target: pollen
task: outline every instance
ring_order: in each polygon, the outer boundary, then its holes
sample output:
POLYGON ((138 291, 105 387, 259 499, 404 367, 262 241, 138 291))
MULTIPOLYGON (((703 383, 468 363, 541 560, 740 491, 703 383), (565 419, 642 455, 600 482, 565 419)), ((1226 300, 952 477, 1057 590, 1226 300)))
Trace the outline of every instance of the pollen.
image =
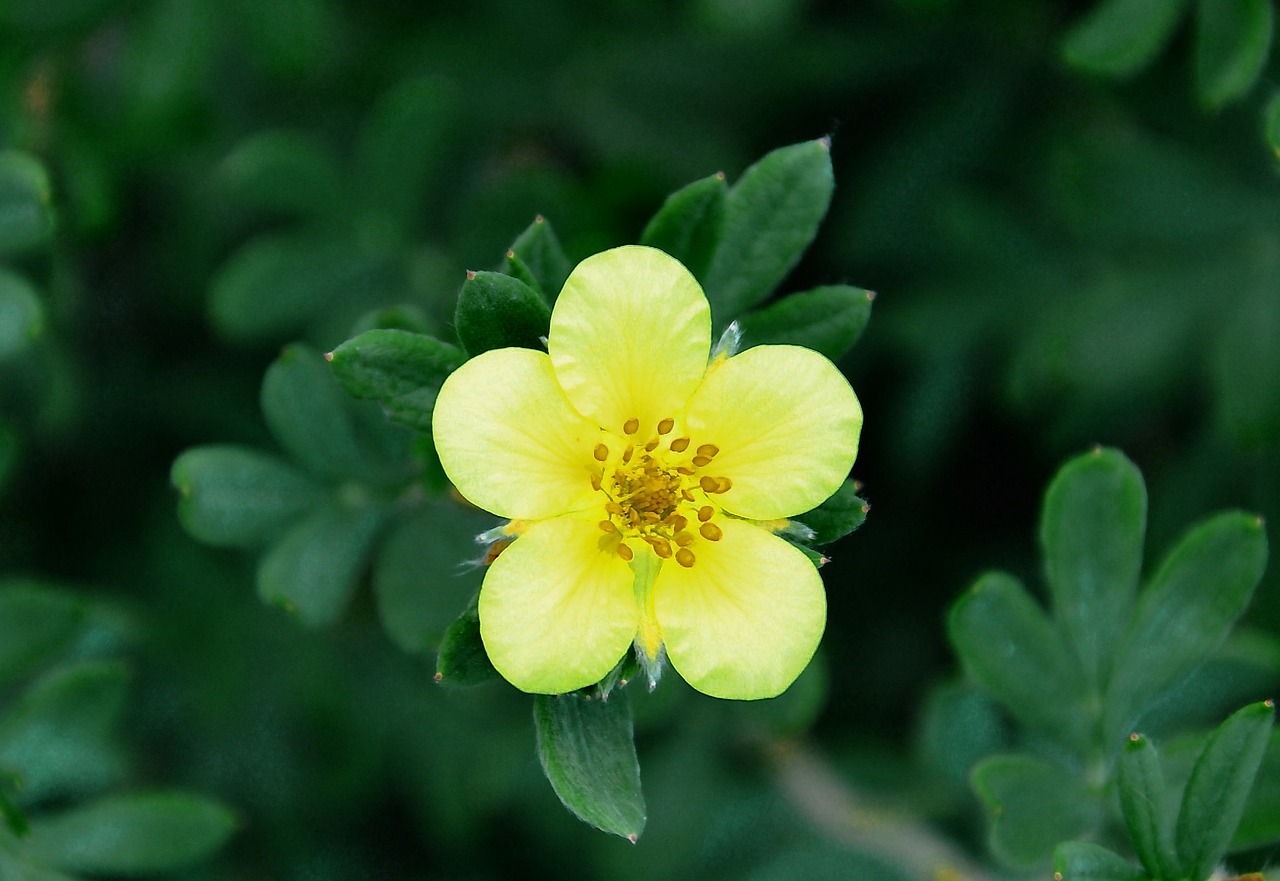
POLYGON ((690 568, 696 563, 696 557, 692 551, 685 547, 678 550, 675 555, 676 562, 686 568, 690 568))
POLYGON ((635 417, 632 417, 625 422, 623 428, 624 435, 633 435, 639 430, 639 419, 635 417))
POLYGON ((593 453, 594 458, 598 461, 603 462, 608 458, 608 449, 606 445, 602 443, 598 443, 594 448, 593 453))
POLYGON ((716 524, 709 522, 705 522, 699 528, 699 533, 706 539, 710 541, 719 541, 723 536, 722 530, 716 524))
POLYGON ((705 505, 700 508, 697 515, 699 521, 704 522, 709 521, 714 514, 714 510, 710 505, 705 505))
POLYGON ((671 451, 678 453, 684 452, 690 444, 690 439, 687 437, 682 437, 671 440, 670 447, 671 451))
POLYGON ((699 467, 704 467, 712 462, 712 458, 704 455, 695 455, 692 460, 692 465, 699 467))
POLYGON ((663 418, 658 424, 657 429, 657 433, 664 436, 672 431, 674 427, 674 419, 668 418, 663 418))
POLYGON ((698 447, 696 451, 698 456, 705 457, 709 459, 713 458, 719 453, 719 448, 714 444, 703 444, 698 447))

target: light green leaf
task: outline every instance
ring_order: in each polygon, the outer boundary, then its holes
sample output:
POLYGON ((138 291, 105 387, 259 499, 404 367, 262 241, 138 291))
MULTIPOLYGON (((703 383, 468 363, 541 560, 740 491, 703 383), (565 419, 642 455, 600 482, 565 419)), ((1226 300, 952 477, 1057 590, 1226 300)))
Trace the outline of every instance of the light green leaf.
POLYGON ((680 261, 697 278, 701 279, 709 266, 720 239, 724 221, 727 191, 724 173, 718 173, 693 182, 668 196, 659 210, 649 222, 641 234, 640 243, 660 249, 680 261))
POLYGON ((1066 743, 1078 746, 1088 741, 1089 721, 1078 669, 1059 631, 1016 579, 1002 572, 992 572, 982 575, 970 589, 952 605, 948 621, 949 639, 969 673, 1024 723, 1043 730, 1066 743))
POLYGON ((1202 104, 1209 109, 1216 109, 1240 98, 1253 86, 1266 63, 1272 39, 1273 23, 1272 0, 1200 0, 1197 4, 1194 59, 1197 91, 1202 104))
POLYGON ((426 335, 391 329, 378 329, 367 331, 337 347, 328 357, 335 375, 348 394, 356 398, 377 400, 384 406, 392 420, 420 431, 430 431, 432 413, 440 386, 448 375, 466 360, 465 354, 457 348, 426 335))
POLYGON ((1206 879, 1226 850, 1235 832, 1270 736, 1275 715, 1274 705, 1270 700, 1247 706, 1229 717, 1211 736, 1195 765, 1184 792, 1177 824, 1176 843, 1181 865, 1181 878, 1206 879))
POLYGON ((831 543, 851 533, 861 526, 871 507, 857 494, 861 485, 848 478, 833 495, 816 508, 794 518, 815 531, 811 543, 819 546, 831 543))
POLYGON ((18 151, 8 150, 0 152, 0 255, 19 253, 44 243, 51 236, 54 226, 54 218, 50 180, 44 167, 36 158, 18 151))
POLYGON ((238 825, 235 814, 219 803, 202 796, 180 792, 150 792, 113 796, 48 817, 33 820, 27 848, 32 855, 59 869, 97 874, 126 875, 174 871, 208 858, 224 845, 238 825))
POLYGON ((539 293, 517 278, 498 272, 469 272, 459 294, 455 317, 455 329, 464 348, 471 357, 496 348, 517 347, 545 350, 544 340, 549 332, 550 310, 545 299, 539 293))
POLYGON ((1087 72, 1109 76, 1121 77, 1133 74, 1150 63, 1168 42, 1181 17, 1186 0, 1100 0, 1093 10, 1071 28, 1063 42, 1063 56, 1069 64, 1087 72))
POLYGON ((517 238, 508 251, 506 257, 507 271, 540 293, 548 303, 554 302, 573 268, 550 224, 540 215, 517 238))
POLYGON ((35 669, 48 662, 76 636, 86 614, 86 604, 79 596, 32 581, 8 580, 0 584, 0 683, 33 673, 35 669))
POLYGON ((739 319, 744 348, 764 344, 790 344, 808 347, 835 361, 847 354, 858 340, 869 321, 874 293, 848 285, 833 285, 789 295, 755 312, 748 313, 739 319))
POLYGON ((278 457, 252 449, 232 446, 204 446, 187 450, 176 459, 171 470, 171 482, 180 494, 178 512, 184 528, 196 539, 219 546, 255 546, 270 540, 292 521, 315 504, 324 491, 306 476, 278 457))
POLYGON ((40 299, 34 288, 20 276, 0 268, 0 361, 18 355, 42 335, 44 328, 44 310, 40 299))
POLYGON ((446 685, 459 686, 471 686, 493 681, 501 677, 487 656, 480 633, 477 596, 473 596, 467 608, 447 629, 442 639, 437 657, 436 681, 446 685))
POLYGON ((544 772, 563 804, 579 818, 595 827, 635 842, 643 830, 646 816, 633 737, 630 706, 624 695, 616 695, 610 700, 590 699, 577 694, 534 696, 534 715, 538 753, 544 772))
POLYGON ((1041 515, 1040 538, 1054 614, 1082 664, 1083 672, 1094 688, 1101 690, 1131 612, 1141 572, 1147 505, 1145 485, 1137 468, 1120 451, 1099 448, 1071 460, 1060 469, 1047 490, 1041 515))
POLYGON ((1085 841, 1069 841, 1061 844, 1054 851, 1054 878, 1063 881, 1147 881, 1148 877, 1141 868, 1105 847, 1085 841))
POLYGON ((974 768, 972 775, 973 788, 986 805, 991 821, 990 843, 993 853, 1004 862, 1017 868, 1028 868, 1048 862, 1056 846, 1065 841, 1082 836, 1091 830, 1101 818, 1101 805, 1081 778, 1043 760, 1027 755, 1005 755, 986 758, 974 768))
POLYGON ((336 159, 327 145, 308 132, 281 130, 268 130, 255 133, 239 142, 216 168, 217 180, 234 208, 258 214, 309 217, 319 217, 335 212, 340 204, 343 184, 336 159))
POLYGON ((829 141, 825 138, 774 150, 748 169, 728 191, 722 237, 702 281, 712 308, 716 328, 721 328, 764 299, 783 281, 813 240, 828 207, 834 187, 829 141))
POLYGON ((1237 511, 1217 515, 1190 530, 1169 554, 1139 598, 1138 605, 1118 653, 1107 697, 1106 736, 1120 737, 1145 710, 1151 698, 1180 681, 1205 660, 1220 646, 1247 605, 1267 563, 1267 541, 1259 517, 1237 511))
POLYGON ((1171 817, 1166 807, 1166 785, 1157 751, 1148 739, 1135 732, 1131 734, 1121 751, 1117 764, 1117 790, 1124 819, 1136 854, 1149 874, 1155 878, 1177 878, 1178 863, 1172 840, 1171 817))

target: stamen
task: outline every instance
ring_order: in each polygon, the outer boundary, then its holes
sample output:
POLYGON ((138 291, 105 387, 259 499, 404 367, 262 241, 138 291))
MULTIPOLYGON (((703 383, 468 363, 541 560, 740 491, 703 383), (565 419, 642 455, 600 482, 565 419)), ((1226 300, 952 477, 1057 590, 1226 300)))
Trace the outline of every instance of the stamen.
POLYGON ((683 466, 678 466, 675 470, 679 473, 687 476, 691 476, 695 473, 695 469, 681 465, 683 466))
POLYGON ((732 480, 727 477, 717 477, 718 487, 718 492, 723 493, 728 492, 732 487, 732 480))
POLYGON ((665 522, 675 531, 681 531, 688 525, 688 519, 681 515, 675 514, 676 515, 669 516, 665 522))
POLYGON ((620 543, 617 548, 616 553, 623 560, 629 562, 633 559, 634 554, 631 548, 624 543, 620 543))
POLYGON ((690 568, 696 563, 696 558, 693 552, 686 547, 682 547, 676 552, 675 557, 676 561, 682 566, 686 568, 690 568))
POLYGON ((633 435, 638 431, 639 425, 639 421, 637 417, 632 417, 625 422, 623 428, 624 435, 633 435))
POLYGON ((691 491, 687 489, 681 489, 681 496, 685 501, 690 502, 695 501, 695 497, 691 491))
POLYGON ((679 532, 673 537, 679 547, 686 547, 692 544, 695 541, 694 536, 687 532, 679 532))
POLYGON ((590 476, 590 481, 592 486, 595 491, 602 491, 602 477, 598 474, 592 473, 590 476))
POLYGON ((700 508, 697 515, 699 520, 704 523, 710 520, 714 514, 714 510, 710 505, 705 505, 700 508))
POLYGON ((660 435, 665 435, 672 431, 674 427, 674 420, 670 418, 664 418, 658 423, 657 432, 660 435))
POLYGON ((629 464, 634 452, 634 445, 628 445, 624 451, 622 457, 622 462, 625 464, 629 464))
POLYGON ((609 501, 611 502, 606 503, 605 507, 608 512, 615 515, 622 515, 626 512, 623 506, 615 502, 609 501))
POLYGON ((703 444, 698 447, 696 453, 701 456, 712 458, 719 453, 719 448, 713 444, 703 444))
POLYGON ((699 467, 704 467, 710 464, 712 460, 711 457, 703 455, 696 455, 692 460, 692 465, 699 467))
POLYGON ((670 449, 674 452, 678 453, 683 452, 687 449, 690 443, 690 439, 687 437, 681 437, 671 441, 670 445, 670 449))
POLYGON ((699 485, 704 492, 711 494, 718 492, 718 486, 719 486, 717 478, 709 476, 704 476, 699 480, 699 485))
POLYGON ((705 538, 710 541, 719 541, 723 535, 722 530, 716 524, 709 522, 704 522, 699 528, 699 533, 705 538))
POLYGON ((608 457, 608 449, 604 443, 598 443, 595 447, 593 453, 594 457, 597 461, 604 462, 608 457))
POLYGON ((653 452, 658 446, 660 442, 657 438, 655 438, 644 445, 644 450, 647 452, 653 452))
POLYGON ((617 533, 618 531, 616 525, 610 520, 603 520, 598 523, 599 528, 606 533, 617 533))
POLYGON ((667 559, 671 557, 673 553, 670 544, 667 540, 660 537, 646 536, 644 540, 653 548, 658 557, 663 559, 667 559))

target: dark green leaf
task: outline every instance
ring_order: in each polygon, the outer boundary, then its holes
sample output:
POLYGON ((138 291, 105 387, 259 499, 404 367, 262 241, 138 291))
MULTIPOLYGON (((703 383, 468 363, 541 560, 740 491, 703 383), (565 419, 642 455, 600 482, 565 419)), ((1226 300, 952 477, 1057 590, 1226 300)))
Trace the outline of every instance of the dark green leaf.
POLYGON ((817 508, 794 518, 812 529, 815 534, 811 544, 823 545, 836 541, 860 527, 865 520, 870 506, 857 495, 860 485, 852 479, 847 479, 834 494, 817 508))
POLYGON ((1068 63, 1077 68, 1096 74, 1120 77, 1135 73, 1152 61, 1168 42, 1181 16, 1186 0, 1100 0, 1093 10, 1071 28, 1063 43, 1063 54, 1068 63))
POLYGON ((1134 617, 1118 653, 1107 697, 1107 735, 1118 737, 1137 720, 1153 697, 1178 682, 1204 661, 1222 644, 1237 618, 1243 613, 1267 563, 1267 542, 1259 517, 1236 511, 1215 516, 1190 530, 1168 556, 1140 597, 1134 617))
POLYGON ((1272 95, 1264 113, 1264 138, 1276 157, 1280 160, 1280 90, 1272 95))
POLYGON ((659 210, 649 222, 641 234, 640 243, 660 249, 679 260, 697 278, 701 279, 709 266, 720 238, 724 222, 727 190, 724 173, 719 172, 688 185, 668 196, 659 210))
POLYGON ((1120 451, 1097 449, 1069 461, 1060 469, 1047 490, 1041 515, 1040 540, 1055 617, 1074 647, 1084 673, 1095 689, 1101 689, 1131 612, 1141 572, 1147 503, 1145 486, 1138 470, 1120 451))
POLYGON ((1280 336, 1280 300, 1268 289, 1260 296, 1240 298, 1231 315, 1222 322, 1221 334, 1213 360, 1217 385, 1213 395, 1221 425, 1242 449, 1263 449, 1280 441, 1280 358, 1275 357, 1274 343, 1280 336))
POLYGON ((1258 772, 1232 843, 1232 849, 1260 846, 1280 841, 1280 730, 1273 728, 1258 772))
POLYGON ((332 503, 318 510, 292 528, 268 553, 260 563, 257 575, 258 592, 264 601, 277 605, 294 614, 306 625, 316 627, 330 625, 341 615, 356 587, 358 577, 364 568, 372 543, 386 516, 382 508, 369 504, 352 509, 332 503))
POLYGON ((42 335, 44 328, 44 311, 41 301, 34 288, 19 276, 0 268, 0 361, 19 354, 42 335))
POLYGON ((1157 751, 1147 738, 1135 732, 1129 738, 1122 749, 1117 762, 1117 790, 1122 811, 1135 852, 1149 874, 1155 878, 1177 878, 1178 865, 1171 834, 1172 818, 1167 811, 1165 795, 1166 785, 1157 751))
POLYGON ((52 660, 56 653, 67 645, 78 631, 86 612, 85 602, 75 595, 34 582, 8 581, 0 585, 0 683, 32 673, 38 667, 52 660))
POLYGON ((991 820, 990 841, 993 853, 1005 863, 1020 868, 1027 868, 1047 862, 1059 843, 1085 835, 1098 823, 1102 807, 1081 778, 1043 760, 1027 755, 1004 755, 985 759, 974 768, 972 778, 974 790, 984 802, 991 820))
POLYGON ((379 400, 393 420, 420 431, 429 431, 437 393, 445 378, 465 361, 465 355, 457 348, 425 335, 388 329, 368 331, 336 348, 329 357, 334 372, 349 395, 357 398, 379 400))
POLYGON ((313 481, 278 457, 248 448, 229 446, 205 446, 186 451, 175 460, 171 470, 171 482, 180 494, 178 513, 184 527, 193 537, 211 544, 223 546, 253 546, 268 541, 318 500, 323 492, 313 481))
POLYGON ((487 656, 481 637, 477 604, 478 593, 472 599, 465 611, 449 626, 442 639, 437 657, 436 681, 447 685, 464 686, 474 686, 501 678, 487 656))
POLYGON ((544 772, 563 804, 579 818, 595 827, 635 842, 643 830, 646 816, 634 743, 630 706, 623 696, 616 696, 611 700, 590 699, 577 694, 534 696, 534 715, 538 753, 544 772))
POLYGON ((295 216, 323 216, 336 210, 341 198, 342 182, 336 159, 329 148, 310 133, 280 130, 269 130, 253 134, 236 145, 217 168, 218 180, 234 207, 257 214, 295 216))
POLYGON ((51 236, 54 226, 51 186, 47 172, 39 161, 25 153, 11 150, 0 152, 0 254, 15 254, 44 243, 51 236))
POLYGON ((968 592, 954 602, 948 620, 950 640, 968 672, 1024 723, 1044 730, 1066 743, 1080 745, 1088 739, 1088 717, 1077 667, 1059 631, 1016 579, 998 571, 982 575, 968 592))
POLYGON ((474 356, 488 350, 507 347, 520 347, 544 350, 543 341, 549 333, 550 309, 541 295, 517 278, 498 272, 469 272, 459 294, 455 318, 455 327, 460 341, 469 355, 474 356))
POLYGON ((32 855, 62 870, 115 875, 174 871, 206 859, 222 847, 238 825, 235 814, 222 805, 203 796, 179 792, 151 792, 113 796, 32 822, 28 849, 32 855))
POLYGON ((1216 109, 1241 97, 1254 85, 1266 62, 1271 44, 1273 25, 1272 0, 1198 0, 1196 20, 1195 61, 1196 85, 1200 100, 1207 108, 1216 109))
POLYGON ((1242 814, 1271 733, 1275 714, 1274 705, 1270 700, 1245 707, 1231 716, 1213 733, 1196 763, 1184 792, 1177 824, 1176 843, 1181 865, 1181 878, 1206 879, 1228 847, 1242 814))
POLYGON ((1069 841, 1058 845, 1054 852, 1054 881, 1132 881, 1147 881, 1148 877, 1141 868, 1105 847, 1085 841, 1069 841))
POLYGON ((739 319, 745 348, 765 344, 792 344, 814 349, 834 361, 842 357, 852 349, 868 323, 874 294, 863 289, 845 285, 833 285, 789 295, 758 311, 746 314, 739 319))
POLYGON ((828 140, 820 139, 775 150, 750 167, 728 192, 722 237, 703 280, 716 327, 722 327, 766 298, 785 278, 813 240, 828 207, 834 187, 828 140))
POLYGON ((523 281, 541 294, 547 302, 554 302, 573 268, 551 226, 543 217, 539 216, 517 238, 506 254, 508 273, 523 281))

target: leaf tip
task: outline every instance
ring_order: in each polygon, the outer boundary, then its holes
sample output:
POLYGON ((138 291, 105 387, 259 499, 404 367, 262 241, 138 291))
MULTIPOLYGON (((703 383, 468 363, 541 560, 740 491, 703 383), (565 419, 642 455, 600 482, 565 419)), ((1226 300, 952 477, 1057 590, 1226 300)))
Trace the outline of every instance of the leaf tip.
POLYGON ((508 249, 506 252, 506 258, 509 260, 515 258, 515 253, 513 249, 508 249))
POLYGON ((444 677, 443 672, 438 671, 433 675, 433 680, 437 683, 442 682, 444 677))
POLYGON ((831 137, 828 135, 817 139, 817 144, 825 151, 830 152, 831 142, 831 137))
POLYGON ((1275 709, 1275 704, 1274 699, 1267 699, 1263 701, 1263 705, 1269 709, 1275 709))
MULTIPOLYGON (((715 176, 716 180, 722 182, 726 180, 726 176, 725 172, 721 171, 717 171, 714 176, 715 176)), ((1277 152, 1277 158, 1280 158, 1280 148, 1278 148, 1276 152, 1277 152)))
POLYGON ((875 291, 868 290, 864 293, 866 298, 869 303, 874 303, 878 295, 875 291))
POLYGON ((629 842, 634 845, 638 843, 639 833, 631 833, 626 836, 626 838, 629 842))
POLYGON ((324 359, 328 362, 332 362, 334 357, 334 351, 329 351, 324 354, 324 359))
POLYGON ((1063 877, 1062 872, 1055 871, 1053 875, 1054 881, 1062 881, 1063 877))
POLYGON ((545 223, 545 218, 540 214, 536 214, 533 223, 539 225, 545 223))
MULTIPOLYGON (((474 280, 476 277, 476 272, 472 270, 466 270, 466 276, 467 280, 474 280)), ((510 256, 512 252, 508 251, 508 256, 510 256)))

